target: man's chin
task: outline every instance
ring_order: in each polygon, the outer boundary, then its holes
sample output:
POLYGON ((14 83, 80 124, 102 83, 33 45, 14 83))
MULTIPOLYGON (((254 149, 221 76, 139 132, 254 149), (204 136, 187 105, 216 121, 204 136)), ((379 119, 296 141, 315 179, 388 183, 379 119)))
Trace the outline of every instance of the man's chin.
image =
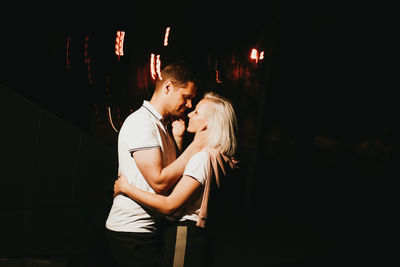
POLYGON ((181 111, 183 110, 179 111, 177 117, 183 117, 185 115, 186 111, 186 110, 181 111))

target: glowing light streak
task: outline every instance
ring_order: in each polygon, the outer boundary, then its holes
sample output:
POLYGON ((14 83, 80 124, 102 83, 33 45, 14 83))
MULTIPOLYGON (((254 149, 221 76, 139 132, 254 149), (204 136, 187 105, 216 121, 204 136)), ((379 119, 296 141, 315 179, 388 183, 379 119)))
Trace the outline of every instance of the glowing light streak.
POLYGON ((70 52, 69 52, 71 37, 69 36, 67 37, 66 50, 66 60, 67 70, 70 70, 71 66, 70 56, 70 52))
POLYGON ((85 36, 84 52, 84 60, 85 64, 89 64, 88 53, 88 47, 89 37, 87 36, 85 36))
POLYGON ((108 112, 108 117, 111 125, 114 130, 118 133, 119 132, 115 127, 112 120, 111 111, 110 107, 107 107, 108 111, 107 114, 108 112))
POLYGON ((119 57, 124 55, 123 48, 124 39, 125 33, 124 31, 117 31, 116 37, 115 48, 115 54, 119 57))
POLYGON ((256 62, 254 63, 258 63, 259 59, 260 61, 264 59, 265 58, 264 54, 265 55, 264 51, 262 51, 258 52, 258 50, 254 48, 251 51, 250 55, 250 59, 254 61, 256 62))
POLYGON ((222 83, 223 82, 219 80, 219 74, 218 65, 218 61, 217 59, 215 65, 216 79, 217 84, 218 83, 222 83))
POLYGON ((88 74, 89 84, 93 84, 93 77, 91 73, 91 69, 90 64, 91 62, 88 50, 89 44, 89 36, 85 36, 84 53, 84 61, 87 66, 88 74))
POLYGON ((160 80, 162 80, 161 71, 161 62, 160 55, 157 55, 156 60, 156 71, 158 76, 160 80))
POLYGON ((150 70, 152 79, 155 80, 156 78, 156 74, 157 76, 155 69, 155 56, 152 52, 150 59, 150 70))
POLYGON ((253 48, 250 55, 251 60, 254 60, 257 64, 258 60, 258 53, 257 49, 253 48))
POLYGON ((264 51, 261 51, 259 55, 259 60, 263 60, 264 58, 264 51))
POLYGON ((167 27, 166 30, 164 40, 164 46, 168 46, 168 41, 170 29, 170 27, 167 27))

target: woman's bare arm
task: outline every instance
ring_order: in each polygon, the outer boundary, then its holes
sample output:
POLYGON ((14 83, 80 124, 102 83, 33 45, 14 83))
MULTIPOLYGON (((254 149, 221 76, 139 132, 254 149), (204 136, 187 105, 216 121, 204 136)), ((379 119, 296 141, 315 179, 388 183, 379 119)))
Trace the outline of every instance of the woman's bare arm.
POLYGON ((171 215, 187 201, 196 191, 201 185, 197 180, 189 176, 184 175, 177 184, 173 190, 170 195, 166 196, 152 193, 144 191, 140 189, 135 186, 129 184, 126 178, 123 174, 119 174, 119 179, 115 182, 114 187, 114 196, 119 194, 123 194, 140 204, 148 207, 161 213, 165 215, 171 215))

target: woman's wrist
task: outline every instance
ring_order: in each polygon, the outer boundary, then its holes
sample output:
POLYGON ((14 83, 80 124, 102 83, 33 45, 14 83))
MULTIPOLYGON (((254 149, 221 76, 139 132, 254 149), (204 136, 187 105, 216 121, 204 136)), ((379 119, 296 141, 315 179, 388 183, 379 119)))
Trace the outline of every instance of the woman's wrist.
POLYGON ((131 185, 127 183, 123 183, 125 184, 121 184, 120 189, 121 193, 126 195, 130 190, 131 185))

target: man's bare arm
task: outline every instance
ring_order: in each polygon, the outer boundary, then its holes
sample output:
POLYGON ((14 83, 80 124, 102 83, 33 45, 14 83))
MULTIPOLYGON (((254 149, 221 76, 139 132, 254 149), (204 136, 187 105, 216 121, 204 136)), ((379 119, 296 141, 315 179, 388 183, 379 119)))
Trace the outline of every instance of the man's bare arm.
POLYGON ((134 159, 140 171, 146 180, 156 193, 164 193, 181 178, 187 163, 192 156, 203 148, 206 142, 207 133, 204 131, 196 134, 195 139, 176 160, 164 168, 162 166, 162 154, 160 149, 152 149, 136 151, 133 154, 134 159))

